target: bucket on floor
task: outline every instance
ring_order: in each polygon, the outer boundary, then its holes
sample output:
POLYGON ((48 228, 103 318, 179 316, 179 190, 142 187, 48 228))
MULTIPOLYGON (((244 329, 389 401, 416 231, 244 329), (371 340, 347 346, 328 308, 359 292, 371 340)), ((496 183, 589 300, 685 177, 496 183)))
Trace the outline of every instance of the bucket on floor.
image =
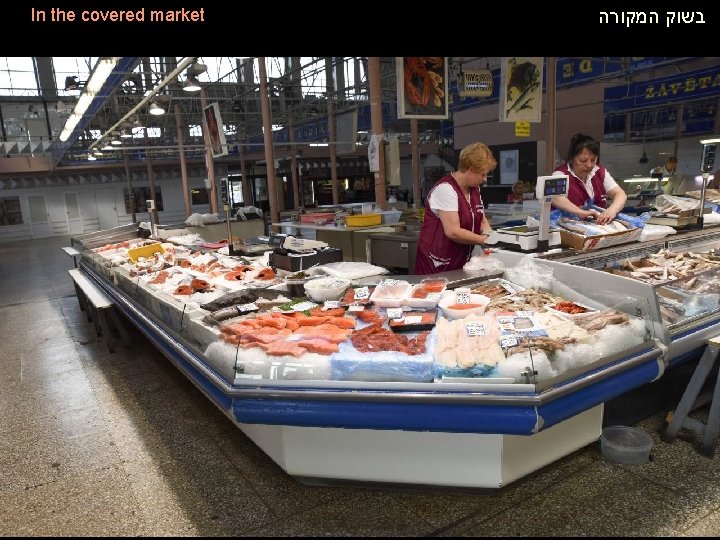
POLYGON ((644 431, 637 428, 625 426, 610 426, 603 429, 601 439, 601 452, 604 458, 610 461, 623 464, 643 464, 648 462, 653 444, 652 437, 644 431))

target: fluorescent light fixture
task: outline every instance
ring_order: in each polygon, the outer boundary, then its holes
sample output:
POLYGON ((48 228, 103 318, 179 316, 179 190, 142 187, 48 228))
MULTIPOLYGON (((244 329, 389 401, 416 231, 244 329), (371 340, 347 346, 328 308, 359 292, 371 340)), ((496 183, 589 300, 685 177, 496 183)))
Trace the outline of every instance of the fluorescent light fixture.
POLYGON ((83 93, 79 98, 74 108, 74 112, 80 115, 84 114, 92 102, 95 96, 95 93, 83 93))
POLYGON ((715 137, 710 139, 700 140, 701 145, 702 144, 715 144, 720 143, 720 137, 715 137))
POLYGON ((59 139, 63 142, 67 141, 77 125, 93 101, 95 95, 103 86, 108 77, 112 72, 120 57, 103 57, 97 63, 85 87, 76 104, 73 112, 68 118, 59 139))
MULTIPOLYGON (((622 180, 626 183, 636 183, 653 182, 657 182, 657 179, 649 177, 642 177, 638 178, 634 178, 622 180)), ((662 182, 666 182, 670 179, 668 178, 664 178, 663 177, 662 182)))
POLYGON ((118 57, 103 57, 97 63, 86 85, 85 90, 87 92, 96 93, 100 91, 108 77, 112 72, 119 59, 118 57))
POLYGON ((93 154, 88 154, 87 159, 89 161, 93 161, 97 160, 97 156, 96 158, 93 154))
POLYGON ((103 146, 102 151, 113 151, 114 149, 114 148, 110 143, 106 143, 104 147, 103 146))
POLYGON ((111 144, 114 145, 121 145, 122 143, 119 138, 114 138, 111 140, 111 144))
POLYGON ((310 143, 309 146, 314 147, 327 147, 328 145, 328 143, 310 143))
POLYGON ((120 136, 122 138, 132 138, 132 133, 127 128, 123 128, 121 131, 120 136))

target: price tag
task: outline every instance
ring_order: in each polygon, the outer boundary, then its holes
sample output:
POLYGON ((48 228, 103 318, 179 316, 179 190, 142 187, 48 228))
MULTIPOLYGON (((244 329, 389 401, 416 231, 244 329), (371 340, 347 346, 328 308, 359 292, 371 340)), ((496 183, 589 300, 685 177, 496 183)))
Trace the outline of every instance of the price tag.
POLYGON ((508 336, 510 337, 505 337, 500 339, 500 344, 502 348, 508 348, 515 347, 519 345, 519 341, 517 337, 513 336, 508 336))
POLYGON ((405 325, 409 325, 420 324, 422 321, 422 316, 406 316, 404 319, 404 323, 405 325))
POLYGON ((355 288, 354 299, 357 300, 365 299, 369 298, 369 290, 367 286, 363 287, 355 288))
POLYGON ((470 293, 468 292, 460 292, 456 293, 456 303, 459 304, 469 304, 470 302, 470 293))
POLYGON ((400 306, 400 308, 388 308, 387 310, 387 314, 388 318, 393 319, 399 319, 403 317, 403 310, 400 306))
POLYGON ((534 311, 517 311, 516 314, 519 317, 527 317, 529 318, 533 316, 534 315, 534 311))
POLYGON ((387 287, 393 286, 399 283, 399 281, 394 279, 385 279, 382 284, 385 286, 389 286, 387 287))
POLYGON ((249 304, 239 305, 236 306, 237 312, 241 313, 260 310, 259 309, 254 302, 249 304))
POLYGON ((341 305, 339 301, 325 301, 322 309, 325 310, 330 309, 337 308, 341 305))
POLYGON ((364 311, 365 307, 361 305, 352 305, 348 306, 348 311, 351 312, 357 312, 364 311))
POLYGON ((465 324, 466 332, 468 336, 485 336, 486 334, 484 324, 477 322, 469 322, 465 324))
POLYGON ((434 293, 429 293, 426 298, 431 301, 437 301, 441 298, 442 294, 443 293, 436 292, 434 293))

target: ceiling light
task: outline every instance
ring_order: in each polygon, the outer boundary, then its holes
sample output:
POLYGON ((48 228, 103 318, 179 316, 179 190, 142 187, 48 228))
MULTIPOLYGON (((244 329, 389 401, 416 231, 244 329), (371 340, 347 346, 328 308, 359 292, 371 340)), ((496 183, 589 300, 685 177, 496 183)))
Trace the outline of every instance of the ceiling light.
POLYGON ((132 137, 132 133, 127 128, 123 128, 120 133, 120 137, 123 138, 130 138, 132 137))
POLYGON ((109 142, 113 145, 121 145, 122 143, 122 142, 119 138, 115 137, 109 142))
POLYGON ((165 114, 165 109, 158 105, 156 102, 152 102, 149 108, 149 113, 157 116, 165 114))
POLYGON ((195 92, 201 90, 200 84, 194 76, 188 75, 183 85, 183 90, 189 92, 195 92))
POLYGON ((102 151, 110 151, 114 150, 114 148, 110 143, 106 143, 104 147, 103 145, 102 151))
POLYGON ((207 70, 207 66, 201 63, 195 62, 188 66, 187 71, 187 76, 196 76, 206 72, 207 70))

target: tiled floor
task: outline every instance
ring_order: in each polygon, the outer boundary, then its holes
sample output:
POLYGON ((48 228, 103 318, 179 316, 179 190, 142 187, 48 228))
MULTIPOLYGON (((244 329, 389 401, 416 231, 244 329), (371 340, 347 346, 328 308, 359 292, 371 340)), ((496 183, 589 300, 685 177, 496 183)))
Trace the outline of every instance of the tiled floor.
MULTIPOLYGON (((262 452, 137 331, 134 347, 109 354, 79 310, 67 270, 73 263, 59 248, 69 244, 67 237, 0 245, 0 460, 0 536, 60 535, 317 536, 471 536, 720 535, 720 458, 708 459, 697 453, 698 437, 683 431, 675 444, 660 442, 664 413, 660 413, 638 424, 656 439, 652 462, 641 466, 622 466, 603 461, 597 442, 500 490, 462 491, 355 486, 312 487, 296 482, 262 452)), ((706 420, 707 408, 693 413, 706 420)))

